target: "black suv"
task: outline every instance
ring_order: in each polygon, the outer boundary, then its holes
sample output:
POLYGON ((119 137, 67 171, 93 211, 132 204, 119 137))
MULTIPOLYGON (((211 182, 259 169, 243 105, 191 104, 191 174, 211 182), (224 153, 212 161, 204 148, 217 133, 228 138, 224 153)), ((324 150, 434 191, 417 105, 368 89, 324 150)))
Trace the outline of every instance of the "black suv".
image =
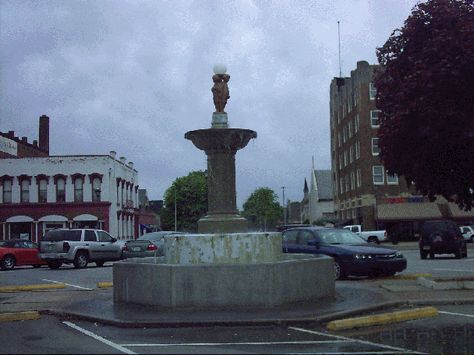
POLYGON ((439 220, 435 221, 428 221, 424 223, 421 229, 421 235, 419 243, 420 259, 426 259, 429 253, 430 258, 434 258, 435 254, 448 254, 453 253, 457 259, 458 258, 467 257, 467 249, 465 241, 458 226, 453 221, 447 220, 439 220))

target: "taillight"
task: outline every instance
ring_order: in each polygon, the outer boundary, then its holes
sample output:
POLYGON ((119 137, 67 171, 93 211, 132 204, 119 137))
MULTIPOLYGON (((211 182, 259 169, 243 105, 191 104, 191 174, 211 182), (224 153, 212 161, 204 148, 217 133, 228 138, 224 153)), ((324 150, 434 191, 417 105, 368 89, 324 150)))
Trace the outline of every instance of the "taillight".
POLYGON ((65 242, 63 244, 63 252, 67 253, 68 251, 69 253, 70 247, 69 243, 65 242))
POLYGON ((124 244, 122 248, 123 251, 129 251, 129 250, 126 244, 124 244))
POLYGON ((152 244, 150 244, 147 246, 147 250, 152 251, 154 251, 158 249, 156 245, 152 244))

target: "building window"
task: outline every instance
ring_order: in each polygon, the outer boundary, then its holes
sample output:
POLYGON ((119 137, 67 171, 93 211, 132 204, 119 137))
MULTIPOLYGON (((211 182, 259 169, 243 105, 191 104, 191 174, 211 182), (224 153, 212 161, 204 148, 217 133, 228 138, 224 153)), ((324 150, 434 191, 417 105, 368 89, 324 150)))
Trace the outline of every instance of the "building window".
POLYGON ((349 175, 346 175, 345 178, 345 187, 346 191, 350 191, 350 184, 349 175))
POLYGON ((352 144, 349 148, 349 163, 352 163, 354 160, 354 150, 352 144))
POLYGON ((40 179, 38 183, 38 202, 41 203, 46 203, 47 201, 47 180, 45 179, 40 179))
POLYGON ((27 179, 22 179, 21 182, 20 186, 21 190, 21 202, 24 203, 28 203, 29 201, 29 191, 30 181, 27 179))
POLYGON ((356 186, 357 188, 361 187, 361 169, 357 169, 356 174, 356 186))
POLYGON ((355 144, 355 158, 356 160, 360 158, 360 143, 358 140, 355 144))
POLYGON ((398 184, 398 178, 397 174, 388 174, 387 172, 387 184, 391 184, 394 185, 398 184))
POLYGON ((76 177, 74 180, 74 202, 83 202, 83 181, 82 177, 76 177))
POLYGON ((352 171, 350 175, 350 178, 351 190, 354 190, 355 188, 355 173, 352 171))
POLYGON ((63 178, 58 178, 56 182, 56 202, 65 202, 65 179, 63 178))
POLYGON ((371 82, 370 81, 369 88, 369 96, 370 100, 375 100, 377 92, 377 91, 374 84, 371 82))
POLYGON ((373 139, 372 137, 372 155, 376 156, 379 155, 380 150, 379 145, 379 139, 378 137, 374 137, 373 139))
POLYGON ((375 185, 379 185, 384 184, 384 170, 383 166, 373 166, 373 182, 375 185))
POLYGON ((339 156, 339 170, 341 170, 343 166, 343 156, 341 153, 339 156))
POLYGON ((92 201, 96 202, 101 201, 101 180, 99 177, 95 177, 92 181, 92 201))
POLYGON ((348 135, 350 139, 353 135, 353 126, 352 121, 349 121, 348 124, 348 135))
POLYGON ((380 110, 371 110, 370 112, 371 126, 375 128, 375 127, 379 127, 379 114, 380 110))
POLYGON ((12 203, 12 181, 10 180, 4 180, 3 183, 3 203, 12 203))
POLYGON ((338 147, 341 147, 341 133, 339 130, 338 135, 338 147))
POLYGON ((354 118, 354 131, 356 134, 359 130, 359 123, 360 125, 359 118, 359 114, 357 113, 354 118))
POLYGON ((347 151, 344 151, 344 167, 348 165, 348 160, 347 151))
POLYGON ((340 184, 340 192, 341 194, 344 193, 344 185, 342 176, 339 180, 340 184))
POLYGON ((343 142, 344 144, 347 140, 347 126, 344 126, 343 129, 343 142))

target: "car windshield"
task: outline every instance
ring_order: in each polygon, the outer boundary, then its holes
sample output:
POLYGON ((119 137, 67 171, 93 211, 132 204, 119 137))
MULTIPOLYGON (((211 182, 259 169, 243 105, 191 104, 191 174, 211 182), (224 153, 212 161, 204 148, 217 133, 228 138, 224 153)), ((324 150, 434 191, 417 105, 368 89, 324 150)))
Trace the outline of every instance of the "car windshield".
POLYGON ((325 230, 318 230, 318 234, 322 243, 327 244, 347 244, 351 245, 356 244, 365 244, 366 242, 360 237, 354 233, 348 230, 342 229, 329 229, 325 230))
POLYGON ((141 240, 156 241, 161 239, 165 236, 173 234, 182 234, 181 232, 167 231, 160 231, 158 232, 153 232, 145 234, 139 237, 137 240, 141 240))

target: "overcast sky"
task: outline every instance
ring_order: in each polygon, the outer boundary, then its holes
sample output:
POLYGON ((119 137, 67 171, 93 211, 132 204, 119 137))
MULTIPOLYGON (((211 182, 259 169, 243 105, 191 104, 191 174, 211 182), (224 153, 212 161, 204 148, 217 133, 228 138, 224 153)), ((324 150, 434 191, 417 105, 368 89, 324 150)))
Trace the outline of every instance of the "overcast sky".
POLYGON ((360 59, 376 64, 375 48, 383 44, 394 29, 401 27, 415 4, 416 0, 330 0, 254 1, 250 0, 144 1, 133 0, 59 1, 0 0, 0 132, 14 130, 17 136, 27 136, 30 142, 38 137, 38 117, 44 113, 50 117, 50 155, 87 154, 106 154, 111 150, 135 163, 141 188, 147 188, 149 199, 162 199, 165 191, 177 177, 187 175, 190 171, 206 169, 206 155, 183 137, 188 130, 209 128, 214 107, 211 90, 214 63, 224 63, 228 68, 230 96, 226 109, 231 127, 257 130, 258 137, 236 155, 237 185, 237 200, 239 207, 257 187, 269 187, 277 193, 281 202, 281 187, 285 186, 285 197, 295 201, 302 199, 304 179, 310 176, 312 155, 317 169, 330 169, 329 84, 339 71, 337 21, 341 22, 341 54, 343 75, 348 76, 360 59))

